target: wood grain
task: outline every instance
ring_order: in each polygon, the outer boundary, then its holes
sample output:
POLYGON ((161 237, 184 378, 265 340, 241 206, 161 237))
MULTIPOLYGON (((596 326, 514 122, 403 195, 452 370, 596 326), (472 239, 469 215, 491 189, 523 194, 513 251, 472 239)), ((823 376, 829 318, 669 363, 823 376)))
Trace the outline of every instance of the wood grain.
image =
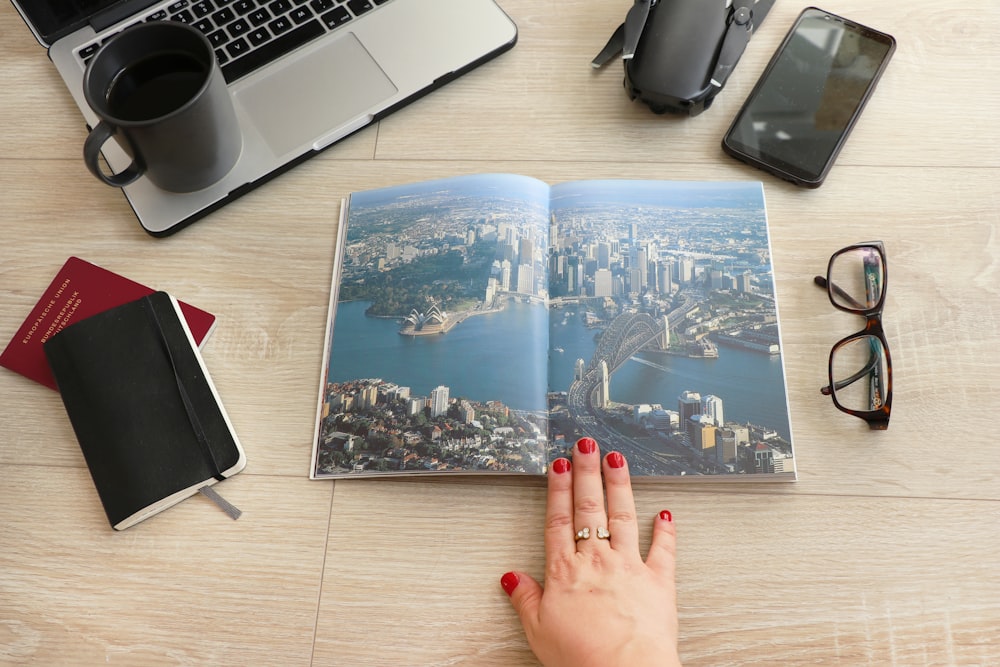
POLYGON ((644 518, 670 507, 678 521, 681 652, 685 665, 1000 665, 1000 468, 992 417, 1000 412, 1000 239, 1000 48, 990 28, 1000 22, 1000 4, 915 0, 905 5, 833 0, 823 7, 893 33, 899 43, 895 58, 826 184, 815 192, 793 188, 722 156, 718 141, 801 5, 777 3, 713 108, 695 119, 656 116, 625 97, 618 65, 593 72, 588 63, 627 10, 630 2, 500 0, 521 29, 516 48, 168 239, 155 239, 142 232, 121 195, 90 177, 82 163, 83 121, 40 47, 9 4, 0 5, 0 143, 0 341, 8 341, 66 257, 76 254, 218 314, 220 320, 204 356, 247 452, 248 470, 219 488, 245 515, 234 523, 200 497, 118 535, 106 522, 57 394, 6 371, 0 378, 0 665, 192 665, 527 666, 536 664, 497 578, 514 566, 541 575, 544 483, 538 480, 310 482, 306 479, 339 203, 354 190, 473 172, 514 171, 554 182, 583 178, 760 179, 765 181, 800 481, 783 485, 643 484, 636 494, 644 518), (821 394, 830 345, 860 327, 860 319, 834 310, 812 282, 836 248, 872 238, 886 242, 889 276, 885 326, 895 365, 892 426, 880 434, 837 412, 821 394))

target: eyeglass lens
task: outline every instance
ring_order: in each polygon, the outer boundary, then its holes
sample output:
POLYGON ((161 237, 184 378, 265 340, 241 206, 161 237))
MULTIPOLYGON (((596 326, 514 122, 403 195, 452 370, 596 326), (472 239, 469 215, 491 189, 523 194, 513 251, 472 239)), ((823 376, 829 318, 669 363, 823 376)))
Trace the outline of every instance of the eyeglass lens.
POLYGON ((874 308, 881 300, 885 282, 885 272, 881 254, 873 247, 864 246, 847 250, 837 255, 831 262, 829 269, 828 282, 832 299, 839 307, 856 312, 863 312, 874 308))
POLYGON ((835 396, 838 403, 849 410, 870 411, 881 408, 885 399, 886 383, 888 368, 885 349, 880 339, 875 336, 864 334, 847 340, 835 348, 831 360, 835 396))

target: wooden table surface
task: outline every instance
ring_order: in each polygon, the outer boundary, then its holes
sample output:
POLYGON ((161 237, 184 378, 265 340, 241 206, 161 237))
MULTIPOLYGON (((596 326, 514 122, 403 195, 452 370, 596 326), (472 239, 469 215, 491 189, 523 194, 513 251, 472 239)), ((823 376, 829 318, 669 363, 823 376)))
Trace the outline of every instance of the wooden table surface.
POLYGON ((726 158, 718 147, 722 134, 802 4, 778 2, 712 109, 695 118, 661 117, 625 98, 618 65, 594 72, 588 63, 630 6, 626 0, 500 0, 521 30, 516 48, 168 239, 155 239, 142 232, 121 194, 90 177, 80 159, 85 124, 46 57, 9 3, 0 4, 0 194, 0 344, 9 340, 67 256, 80 256, 214 312, 220 321, 203 354, 248 454, 248 469, 219 488, 246 513, 233 523, 199 496, 120 534, 110 531, 57 394, 6 370, 0 379, 0 663, 42 665, 239 665, 517 666, 537 664, 497 579, 515 566, 542 576, 543 480, 309 481, 307 474, 339 202, 352 191, 468 172, 512 171, 550 181, 610 177, 765 181, 800 481, 782 485, 646 485, 636 493, 644 523, 665 506, 673 510, 679 533, 680 650, 686 665, 1000 665, 1000 446, 992 417, 1000 413, 1000 115, 1000 3, 916 0, 904 4, 831 0, 823 7, 890 32, 899 40, 897 54, 826 184, 816 191, 798 189, 726 158), (858 319, 835 311, 811 281, 838 247, 875 238, 885 241, 891 278, 884 320, 894 360, 895 398, 889 431, 872 432, 821 396, 830 344, 858 327, 858 319))

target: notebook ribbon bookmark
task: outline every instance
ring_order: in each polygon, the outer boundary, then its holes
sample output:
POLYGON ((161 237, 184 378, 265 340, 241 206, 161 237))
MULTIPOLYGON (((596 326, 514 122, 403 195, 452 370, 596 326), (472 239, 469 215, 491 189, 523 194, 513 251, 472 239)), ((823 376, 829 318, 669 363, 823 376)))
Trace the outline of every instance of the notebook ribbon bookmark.
POLYGON ((219 494, 211 485, 200 487, 199 492, 213 502, 229 516, 234 520, 238 519, 242 513, 239 509, 230 503, 219 494))

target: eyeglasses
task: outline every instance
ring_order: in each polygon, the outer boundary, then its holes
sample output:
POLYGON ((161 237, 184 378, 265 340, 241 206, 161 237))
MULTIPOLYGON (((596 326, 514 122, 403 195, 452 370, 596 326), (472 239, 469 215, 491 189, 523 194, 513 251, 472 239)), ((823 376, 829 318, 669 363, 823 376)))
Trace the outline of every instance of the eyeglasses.
POLYGON ((836 252, 830 259, 826 277, 816 276, 814 280, 817 285, 826 289, 833 307, 865 317, 866 321, 864 329, 837 342, 831 350, 829 361, 829 385, 821 389, 822 394, 831 396, 836 407, 842 411, 865 420, 871 429, 884 431, 888 427, 892 394, 891 361, 881 319, 886 290, 887 274, 885 252, 882 242, 877 241, 852 245, 836 252))

